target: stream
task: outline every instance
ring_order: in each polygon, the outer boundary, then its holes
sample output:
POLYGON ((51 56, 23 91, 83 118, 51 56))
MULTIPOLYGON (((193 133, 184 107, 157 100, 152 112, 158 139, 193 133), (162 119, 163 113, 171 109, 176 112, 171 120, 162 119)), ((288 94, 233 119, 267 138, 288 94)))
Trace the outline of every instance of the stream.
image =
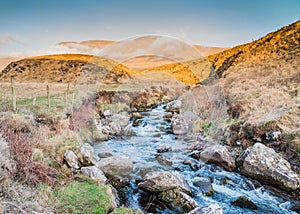
MULTIPOLYGON (((106 152, 116 155, 123 155, 129 157, 133 162, 134 166, 134 170, 131 174, 130 184, 118 190, 122 197, 124 205, 138 209, 145 210, 141 203, 144 192, 137 187, 137 181, 141 180, 141 174, 147 170, 160 171, 175 171, 187 180, 193 192, 193 197, 199 206, 207 206, 211 204, 219 204, 223 209, 224 213, 232 214, 251 213, 259 213, 263 214, 270 213, 295 213, 287 209, 290 202, 276 195, 275 193, 261 185, 257 181, 253 180, 234 172, 229 172, 216 165, 206 163, 199 161, 200 168, 192 170, 190 166, 182 164, 186 160, 196 161, 188 155, 193 151, 186 149, 191 145, 193 140, 171 134, 170 132, 171 128, 170 121, 164 117, 166 113, 164 109, 164 105, 159 105, 158 107, 150 111, 139 113, 143 116, 138 126, 132 128, 136 135, 134 136, 126 136, 115 138, 109 140, 95 145, 94 148, 96 154, 106 152), (200 176, 210 177, 214 191, 213 196, 207 196, 200 191, 199 187, 195 186, 193 181, 200 176), (242 208, 232 205, 229 203, 240 196, 246 196, 258 206, 257 210, 242 208), (171 148, 171 150, 160 154, 168 161, 162 161, 157 158, 157 148, 171 148)), ((175 212, 167 208, 148 207, 151 212, 168 214, 175 213, 175 212)), ((200 135, 199 138, 204 138, 200 135)))

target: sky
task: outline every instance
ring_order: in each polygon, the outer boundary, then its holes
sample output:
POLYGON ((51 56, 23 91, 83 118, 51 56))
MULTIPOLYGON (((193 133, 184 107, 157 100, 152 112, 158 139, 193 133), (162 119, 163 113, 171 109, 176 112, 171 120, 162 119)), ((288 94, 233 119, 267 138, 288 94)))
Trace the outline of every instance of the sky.
POLYGON ((142 35, 166 35, 178 38, 190 44, 197 44, 206 46, 225 47, 230 47, 252 41, 261 37, 284 26, 292 23, 300 19, 300 0, 294 0, 176 0, 109 0, 105 1, 97 0, 0 0, 1 5, 0 22, 0 56, 17 56, 21 54, 37 55, 50 49, 58 43, 65 41, 79 41, 100 39, 109 40, 122 40, 130 37, 142 35))

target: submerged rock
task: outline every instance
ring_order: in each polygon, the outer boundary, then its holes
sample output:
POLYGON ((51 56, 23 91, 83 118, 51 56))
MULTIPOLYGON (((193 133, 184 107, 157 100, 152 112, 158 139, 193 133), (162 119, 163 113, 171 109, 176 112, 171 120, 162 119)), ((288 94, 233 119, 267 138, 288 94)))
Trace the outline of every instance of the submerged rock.
POLYGON ((103 153, 98 153, 98 157, 101 158, 99 159, 106 158, 114 156, 110 153, 108 152, 101 152, 103 153))
POLYGON ((107 180, 107 179, 104 174, 100 169, 95 166, 90 166, 86 167, 82 167, 81 170, 82 174, 89 177, 93 180, 97 181, 100 184, 105 184, 107 180))
POLYGON ((258 208, 256 204, 251 201, 251 200, 244 196, 241 196, 239 197, 235 200, 231 202, 230 203, 235 206, 237 206, 243 208, 247 208, 255 210, 258 208))
POLYGON ((200 188, 201 192, 207 196, 212 196, 214 192, 214 191, 210 178, 206 177, 195 177, 192 181, 194 185, 195 186, 200 188))
POLYGON ((144 181, 138 184, 138 186, 152 192, 160 192, 174 189, 178 189, 188 194, 191 194, 191 190, 187 182, 179 175, 175 173, 169 172, 148 172, 144 177, 144 181))
POLYGON ((157 150, 157 153, 163 153, 172 151, 172 149, 173 148, 164 146, 162 147, 157 148, 156 152, 157 150))
POLYGON ((236 169, 235 162, 233 158, 230 153, 225 146, 219 145, 215 145, 208 147, 203 150, 200 155, 200 159, 208 163, 213 163, 221 166, 230 171, 235 171, 236 169))
POLYGON ((118 177, 125 177, 129 176, 133 169, 133 164, 131 160, 127 157, 123 156, 113 156, 111 157, 105 158, 96 163, 96 166, 102 170, 105 174, 106 176, 111 177, 117 176, 118 177))
POLYGON ((211 205, 203 207, 198 207, 188 213, 189 214, 223 214, 223 210, 222 207, 221 207, 217 204, 211 204, 211 205))
POLYGON ((244 160, 243 165, 241 172, 242 174, 253 178, 263 182, 267 182, 278 187, 282 189, 289 190, 293 190, 300 189, 300 179, 298 174, 291 169, 289 162, 284 159, 280 154, 276 153, 273 149, 266 146, 260 143, 256 143, 252 148, 249 153, 244 160))

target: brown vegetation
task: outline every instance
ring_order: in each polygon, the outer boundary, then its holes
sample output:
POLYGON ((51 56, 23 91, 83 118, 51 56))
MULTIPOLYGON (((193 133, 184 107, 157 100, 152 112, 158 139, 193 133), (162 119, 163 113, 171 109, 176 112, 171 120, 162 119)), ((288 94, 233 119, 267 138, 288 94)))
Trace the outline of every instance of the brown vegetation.
POLYGON ((226 50, 208 57, 220 77, 220 82, 224 90, 227 102, 229 115, 234 119, 229 127, 228 142, 232 145, 236 145, 237 141, 241 142, 244 147, 250 146, 259 139, 263 139, 266 133, 280 130, 282 134, 281 138, 274 142, 267 145, 284 154, 287 159, 294 163, 299 165, 299 160, 300 143, 296 142, 300 133, 300 120, 299 107, 300 99, 299 95, 300 83, 300 75, 299 71, 300 63, 300 20, 275 32, 270 33, 258 40, 226 50))

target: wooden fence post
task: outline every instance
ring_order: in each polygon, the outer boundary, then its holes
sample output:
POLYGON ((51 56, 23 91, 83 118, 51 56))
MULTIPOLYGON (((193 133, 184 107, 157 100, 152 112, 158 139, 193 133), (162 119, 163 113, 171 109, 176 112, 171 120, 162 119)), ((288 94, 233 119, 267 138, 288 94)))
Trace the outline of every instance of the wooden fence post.
POLYGON ((34 94, 33 97, 33 106, 37 105, 36 104, 36 94, 34 94))
POLYGON ((66 106, 68 103, 68 98, 70 86, 70 82, 68 82, 66 93, 66 106))
POLYGON ((48 106, 49 109, 50 107, 50 98, 49 85, 46 86, 47 92, 48 106))
POLYGON ((16 96, 15 85, 14 76, 11 76, 11 82, 12 96, 12 102, 13 112, 16 112, 16 96))

